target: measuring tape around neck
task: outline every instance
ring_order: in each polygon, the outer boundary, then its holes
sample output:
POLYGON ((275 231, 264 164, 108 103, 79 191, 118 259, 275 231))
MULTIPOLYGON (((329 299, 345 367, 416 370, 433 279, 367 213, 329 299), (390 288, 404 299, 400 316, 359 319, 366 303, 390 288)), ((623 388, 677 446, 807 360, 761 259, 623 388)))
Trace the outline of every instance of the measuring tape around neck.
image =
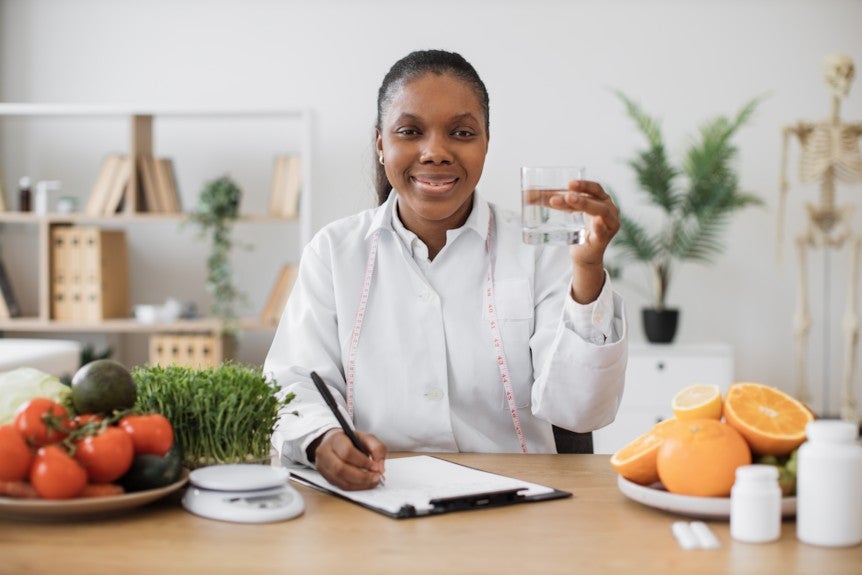
MULTIPOLYGON (((501 381, 514 427, 522 453, 528 452, 511 382, 510 374, 496 310, 493 276, 495 256, 492 236, 495 228, 493 210, 489 208, 489 224, 485 247, 489 262, 483 301, 488 317, 488 324, 501 381)), ((356 358, 359 339, 370 293, 370 289, 375 267, 380 230, 376 230, 372 237, 365 268, 365 273, 358 307, 350 337, 348 353, 348 362, 346 372, 346 397, 348 413, 352 419, 354 410, 354 393, 356 358)))

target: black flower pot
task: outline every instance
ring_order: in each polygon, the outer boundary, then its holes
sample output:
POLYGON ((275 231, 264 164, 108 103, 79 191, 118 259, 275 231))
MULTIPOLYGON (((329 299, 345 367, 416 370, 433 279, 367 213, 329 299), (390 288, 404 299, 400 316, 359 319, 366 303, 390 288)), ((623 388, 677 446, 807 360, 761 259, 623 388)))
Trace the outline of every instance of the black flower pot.
POLYGON ((649 342, 654 343, 671 343, 676 335, 679 313, 679 309, 665 309, 659 310, 651 308, 643 308, 642 313, 643 323, 646 337, 649 342))

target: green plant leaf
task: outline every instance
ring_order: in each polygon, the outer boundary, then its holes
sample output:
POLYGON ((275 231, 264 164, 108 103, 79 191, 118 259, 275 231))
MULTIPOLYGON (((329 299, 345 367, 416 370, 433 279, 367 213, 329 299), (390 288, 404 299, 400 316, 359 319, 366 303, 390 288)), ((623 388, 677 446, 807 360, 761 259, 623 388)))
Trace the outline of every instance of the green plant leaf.
POLYGON ((662 212, 663 220, 655 231, 651 231, 621 207, 621 227, 612 244, 621 262, 638 261, 647 265, 652 270, 654 305, 658 308, 664 307, 674 261, 689 261, 709 263, 723 251, 725 230, 733 213, 746 207, 763 204, 761 198, 739 190, 739 179, 734 164, 739 153, 731 140, 737 131, 750 120, 761 100, 756 98, 748 102, 731 118, 720 116, 703 123, 690 141, 679 168, 674 167, 667 157, 659 122, 650 116, 634 101, 619 91, 614 91, 638 130, 646 138, 649 148, 638 150, 627 163, 634 172, 638 185, 652 204, 662 212))

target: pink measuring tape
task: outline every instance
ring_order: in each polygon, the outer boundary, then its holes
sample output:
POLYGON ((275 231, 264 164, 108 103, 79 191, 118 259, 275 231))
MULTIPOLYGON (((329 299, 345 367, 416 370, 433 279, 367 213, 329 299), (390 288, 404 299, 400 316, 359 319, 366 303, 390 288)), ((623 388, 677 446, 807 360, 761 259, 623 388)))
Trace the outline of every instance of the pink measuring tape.
MULTIPOLYGON (((495 256, 493 252, 492 233, 495 227, 493 210, 489 208, 489 226, 486 242, 486 253, 490 256, 484 296, 484 305, 488 315, 489 328, 501 380, 512 420, 522 453, 528 453, 526 442, 516 404, 496 310, 493 277, 495 256)), ((348 362, 346 373, 346 397, 348 413, 352 419, 354 408, 354 394, 355 368, 358 343, 370 293, 370 288, 376 261, 376 256, 380 231, 378 230, 372 236, 365 268, 365 274, 358 307, 349 343, 348 362)))

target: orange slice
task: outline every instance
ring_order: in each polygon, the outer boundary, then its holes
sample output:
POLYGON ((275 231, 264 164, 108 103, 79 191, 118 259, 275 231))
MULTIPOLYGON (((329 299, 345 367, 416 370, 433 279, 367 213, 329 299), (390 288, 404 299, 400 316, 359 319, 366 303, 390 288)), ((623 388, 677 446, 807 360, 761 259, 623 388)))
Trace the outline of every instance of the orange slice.
POLYGON ((610 460, 612 466, 617 473, 630 481, 643 485, 649 485, 659 481, 656 460, 658 451, 664 439, 667 435, 669 428, 679 423, 677 419, 669 419, 658 423, 649 431, 636 438, 613 454, 610 460))
POLYGON ((813 413, 802 403, 788 394, 774 387, 754 382, 742 382, 731 385, 727 392, 724 404, 724 414, 726 422, 737 430, 746 440, 754 453, 761 455, 781 455, 788 454, 806 440, 805 429, 808 422, 814 419, 813 413))
POLYGON ((711 419, 720 420, 722 415, 722 398, 720 389, 717 385, 709 384, 693 384, 679 391, 672 400, 672 409, 677 419, 711 419))

